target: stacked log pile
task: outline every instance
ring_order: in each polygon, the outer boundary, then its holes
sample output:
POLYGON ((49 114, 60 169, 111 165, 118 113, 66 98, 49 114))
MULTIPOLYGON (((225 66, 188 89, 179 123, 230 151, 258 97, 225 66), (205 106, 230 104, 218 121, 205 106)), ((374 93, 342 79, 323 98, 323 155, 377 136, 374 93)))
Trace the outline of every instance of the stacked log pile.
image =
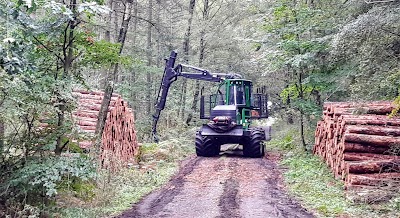
MULTIPOLYGON (((125 164, 131 161, 138 152, 138 144, 134 127, 134 118, 132 110, 119 94, 113 94, 112 96, 102 137, 101 155, 103 166, 115 169, 116 164, 125 164)), ((83 132, 93 136, 95 132, 98 116, 103 98, 104 93, 96 91, 76 90, 72 93, 78 100, 78 108, 73 113, 74 122, 79 128, 83 132)), ((78 141, 80 147, 87 150, 93 146, 93 141, 89 140, 78 141)))
POLYGON ((329 102, 324 104, 323 120, 318 122, 315 134, 315 144, 313 150, 314 154, 320 156, 330 167, 336 178, 344 179, 346 188, 356 188, 360 186, 374 187, 400 183, 400 117, 390 117, 388 116, 395 107, 391 102, 385 101, 378 102, 359 103, 339 102, 329 102))

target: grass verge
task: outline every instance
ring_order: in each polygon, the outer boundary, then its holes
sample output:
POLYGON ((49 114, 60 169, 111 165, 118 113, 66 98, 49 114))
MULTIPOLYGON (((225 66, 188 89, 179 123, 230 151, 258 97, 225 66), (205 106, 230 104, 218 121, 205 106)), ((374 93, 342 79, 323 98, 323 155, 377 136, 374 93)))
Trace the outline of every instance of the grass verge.
POLYGON ((131 207, 133 203, 138 202, 141 198, 164 184, 177 172, 179 161, 194 153, 194 149, 192 145, 192 141, 182 138, 178 139, 170 140, 157 144, 143 144, 141 147, 141 154, 139 158, 139 164, 128 169, 124 169, 116 173, 102 172, 98 178, 94 196, 90 201, 85 202, 80 199, 76 198, 76 194, 66 194, 56 201, 62 208, 55 216, 76 218, 91 217, 107 217, 114 216, 131 207))

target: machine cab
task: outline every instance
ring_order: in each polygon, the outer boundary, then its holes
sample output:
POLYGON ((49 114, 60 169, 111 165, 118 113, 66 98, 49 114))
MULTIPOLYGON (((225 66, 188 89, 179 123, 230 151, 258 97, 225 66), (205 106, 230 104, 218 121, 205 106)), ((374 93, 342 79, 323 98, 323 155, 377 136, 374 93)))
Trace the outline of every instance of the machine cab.
POLYGON ((216 95, 213 95, 216 97, 215 101, 216 105, 235 105, 243 107, 250 107, 251 103, 251 89, 252 85, 251 81, 244 80, 238 79, 234 79, 230 80, 227 80, 220 84, 218 91, 216 95))
POLYGON ((237 114, 241 117, 262 118, 268 118, 267 103, 267 95, 260 93, 256 94, 252 94, 252 82, 248 80, 238 79, 227 79, 219 85, 217 93, 209 96, 201 96, 200 115, 200 119, 212 119, 211 115, 213 110, 213 109, 220 110, 236 110, 235 114, 237 114))
POLYGON ((251 81, 243 80, 227 80, 225 81, 226 85, 225 86, 227 90, 227 103, 225 104, 232 105, 236 105, 242 107, 250 107, 251 105, 251 89, 252 85, 251 81))

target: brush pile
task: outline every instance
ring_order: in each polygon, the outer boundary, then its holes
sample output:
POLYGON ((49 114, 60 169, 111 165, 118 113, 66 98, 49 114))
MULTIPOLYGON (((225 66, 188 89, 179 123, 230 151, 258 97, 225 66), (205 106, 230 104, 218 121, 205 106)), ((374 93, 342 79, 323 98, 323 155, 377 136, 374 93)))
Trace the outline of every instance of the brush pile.
POLYGON ((400 183, 400 117, 390 117, 388 116, 395 107, 391 102, 385 101, 358 103, 350 102, 329 102, 324 104, 323 120, 318 122, 315 134, 315 144, 313 150, 314 154, 319 156, 329 165, 336 178, 344 179, 346 188, 372 187, 391 186, 400 183))
MULTIPOLYGON (((111 100, 102 137, 101 154, 103 166, 107 167, 116 168, 116 164, 125 164, 132 161, 134 156, 138 154, 138 143, 136 138, 136 134, 134 126, 134 118, 132 109, 128 105, 118 94, 113 94, 111 100)), ((81 131, 94 136, 98 117, 104 93, 102 92, 80 90, 76 90, 72 93, 78 100, 78 108, 73 113, 74 122, 79 127, 81 131)), ((78 141, 79 146, 84 149, 90 149, 94 143, 90 140, 78 141)))

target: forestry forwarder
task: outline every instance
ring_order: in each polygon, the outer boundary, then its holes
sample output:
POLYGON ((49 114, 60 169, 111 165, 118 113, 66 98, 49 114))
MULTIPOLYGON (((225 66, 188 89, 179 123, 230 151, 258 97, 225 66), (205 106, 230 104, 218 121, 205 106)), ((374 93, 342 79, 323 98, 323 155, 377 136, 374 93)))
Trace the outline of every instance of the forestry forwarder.
POLYGON ((200 106, 200 118, 211 120, 206 124, 204 124, 196 134, 195 144, 196 148, 196 152, 198 156, 215 156, 219 155, 221 145, 226 144, 239 144, 243 145, 243 155, 249 157, 261 157, 265 154, 263 140, 270 140, 270 127, 250 127, 251 119, 268 118, 267 101, 267 95, 263 94, 252 94, 252 81, 244 80, 239 74, 213 74, 206 70, 188 65, 180 64, 175 67, 175 62, 177 55, 176 51, 172 51, 170 56, 166 63, 165 69, 157 100, 156 109, 153 119, 152 131, 155 141, 158 141, 156 126, 161 112, 164 109, 170 85, 180 76, 187 78, 221 83, 217 93, 206 97, 201 93, 200 106), (183 72, 183 69, 189 69, 196 72, 183 72))

